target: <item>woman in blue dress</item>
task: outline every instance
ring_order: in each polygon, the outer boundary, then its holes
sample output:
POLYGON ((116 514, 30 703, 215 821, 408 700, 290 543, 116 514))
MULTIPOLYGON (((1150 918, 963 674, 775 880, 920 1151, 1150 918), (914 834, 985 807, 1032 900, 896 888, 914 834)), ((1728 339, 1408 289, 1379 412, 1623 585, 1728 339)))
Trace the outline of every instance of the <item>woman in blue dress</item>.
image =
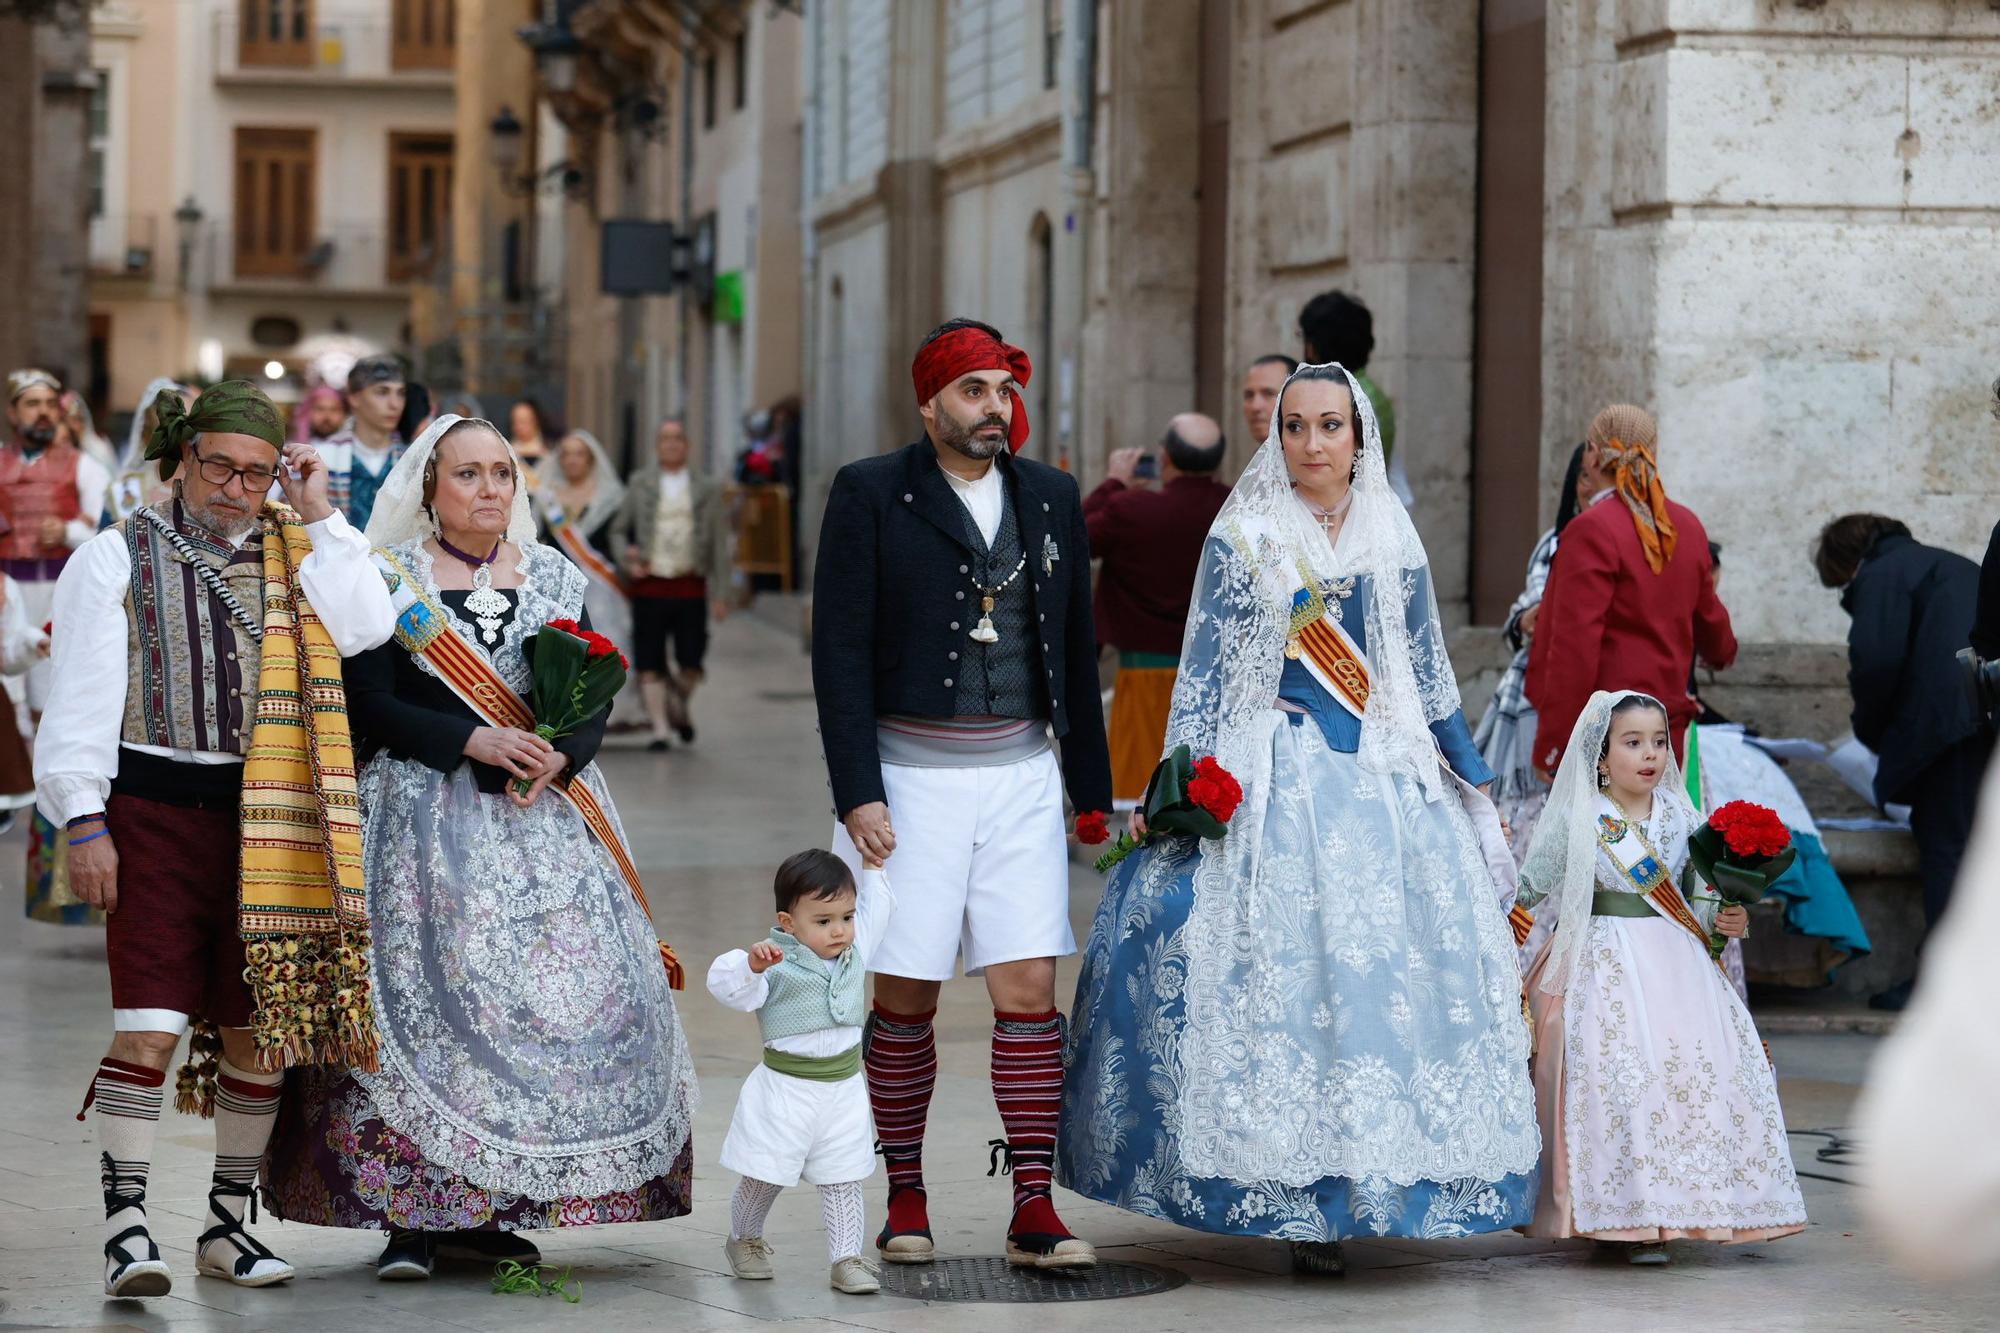
POLYGON ((1460 708, 1421 543, 1387 480, 1373 410, 1342 367, 1302 366, 1285 384, 1269 437, 1212 526, 1191 612, 1166 744, 1215 758, 1241 782, 1245 795, 1222 840, 1161 839, 1128 858, 1111 876, 1087 947, 1071 1022, 1058 1169, 1067 1187, 1100 1201, 1204 1231, 1288 1240, 1300 1270, 1339 1273, 1342 1236, 1454 1237, 1524 1225, 1533 1210, 1539 1149, 1516 953, 1506 917, 1512 866, 1482 787, 1491 782, 1460 708))

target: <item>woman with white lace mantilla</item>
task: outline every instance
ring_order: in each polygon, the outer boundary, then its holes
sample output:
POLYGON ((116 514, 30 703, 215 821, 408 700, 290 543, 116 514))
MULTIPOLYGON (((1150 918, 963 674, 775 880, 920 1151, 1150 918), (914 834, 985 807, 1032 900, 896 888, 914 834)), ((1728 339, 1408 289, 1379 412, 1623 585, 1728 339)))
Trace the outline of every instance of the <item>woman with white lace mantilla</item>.
POLYGON ((445 415, 432 424, 386 478, 370 520, 380 645, 344 660, 349 707, 357 739, 380 1070, 302 1075, 266 1164, 267 1202, 288 1221, 390 1230, 377 1274, 386 1279, 427 1278, 437 1258, 539 1260, 523 1233, 536 1228, 669 1218, 689 1211, 695 1077, 656 936, 639 897, 617 814, 593 758, 604 730, 604 714, 553 743, 537 737, 525 712, 536 633, 554 619, 588 623, 583 572, 537 540, 518 458, 492 424, 445 415))
POLYGON ((1240 781, 1245 795, 1221 840, 1164 839, 1148 844, 1112 873, 1086 950, 1072 1018, 1058 1168, 1067 1187, 1107 1203, 1204 1231, 1288 1240, 1302 1272, 1340 1273, 1339 1239, 1350 1236, 1453 1237, 1522 1225, 1534 1208, 1539 1147, 1516 957, 1495 863, 1512 870, 1483 787, 1492 780, 1463 719, 1420 541, 1388 483, 1374 412, 1345 369, 1302 365, 1284 386, 1268 437, 1212 526, 1189 620, 1166 744, 1216 759, 1240 781))

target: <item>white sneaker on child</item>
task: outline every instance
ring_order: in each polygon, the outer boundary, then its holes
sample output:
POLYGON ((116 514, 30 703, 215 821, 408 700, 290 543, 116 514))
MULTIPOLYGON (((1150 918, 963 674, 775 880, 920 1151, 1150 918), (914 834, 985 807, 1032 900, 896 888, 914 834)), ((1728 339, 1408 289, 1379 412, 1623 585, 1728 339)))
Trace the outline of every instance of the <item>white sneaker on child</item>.
POLYGON ((830 1270, 830 1284, 833 1289, 845 1294, 876 1294, 882 1289, 877 1269, 872 1263, 858 1256, 851 1256, 834 1262, 830 1270))
POLYGON ((773 1251, 772 1247, 759 1236, 740 1239, 731 1238, 725 1241, 725 1255, 736 1278, 743 1280, 771 1280, 775 1274, 769 1258, 773 1251))

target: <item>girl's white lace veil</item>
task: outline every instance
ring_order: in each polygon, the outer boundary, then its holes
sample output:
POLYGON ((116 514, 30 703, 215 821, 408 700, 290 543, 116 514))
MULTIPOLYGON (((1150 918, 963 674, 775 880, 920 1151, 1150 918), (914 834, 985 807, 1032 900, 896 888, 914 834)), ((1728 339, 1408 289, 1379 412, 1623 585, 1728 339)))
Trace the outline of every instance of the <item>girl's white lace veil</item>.
POLYGON ((493 433, 501 441, 514 465, 517 479, 505 539, 524 550, 536 542, 536 526, 520 461, 505 433, 486 420, 447 414, 437 417, 406 450, 382 484, 365 533, 372 547, 387 548, 437 535, 437 526, 424 505, 424 479, 440 440, 454 426, 468 421, 493 433))
MULTIPOLYGON (((579 427, 565 431, 563 441, 573 436, 581 440, 592 454, 595 491, 584 512, 566 516, 579 530, 587 533, 595 529, 621 505, 626 489, 602 444, 591 431, 579 427)), ((543 474, 538 499, 545 513, 561 507, 553 491, 561 477, 560 440, 552 453, 552 463, 543 474)))
MULTIPOLYGON (((1539 910, 1557 912, 1549 965, 1544 969, 1541 988, 1549 994, 1563 994, 1576 970, 1588 936, 1598 857, 1599 767, 1616 708, 1627 700, 1641 700, 1667 714, 1657 699, 1635 691, 1594 691, 1573 729, 1546 805, 1536 824, 1522 870, 1522 882, 1543 896, 1539 910)), ((1686 794, 1683 775, 1670 747, 1656 790, 1656 801, 1680 807, 1690 829, 1701 823, 1686 794)))

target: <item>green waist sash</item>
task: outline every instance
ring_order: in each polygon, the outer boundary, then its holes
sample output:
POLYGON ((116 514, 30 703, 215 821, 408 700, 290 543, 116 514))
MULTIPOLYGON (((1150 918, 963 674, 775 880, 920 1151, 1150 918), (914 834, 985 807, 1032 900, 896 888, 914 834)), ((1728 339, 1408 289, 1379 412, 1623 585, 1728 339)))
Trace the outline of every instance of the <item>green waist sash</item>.
POLYGON ((1598 890, 1592 895, 1592 916, 1640 919, 1660 916, 1649 903, 1646 896, 1637 893, 1598 890))
POLYGON ((862 1047, 858 1044, 840 1054, 827 1057, 812 1057, 783 1052, 766 1046, 763 1051, 763 1064, 775 1072, 792 1077, 821 1082, 840 1082, 857 1075, 862 1069, 862 1047))

